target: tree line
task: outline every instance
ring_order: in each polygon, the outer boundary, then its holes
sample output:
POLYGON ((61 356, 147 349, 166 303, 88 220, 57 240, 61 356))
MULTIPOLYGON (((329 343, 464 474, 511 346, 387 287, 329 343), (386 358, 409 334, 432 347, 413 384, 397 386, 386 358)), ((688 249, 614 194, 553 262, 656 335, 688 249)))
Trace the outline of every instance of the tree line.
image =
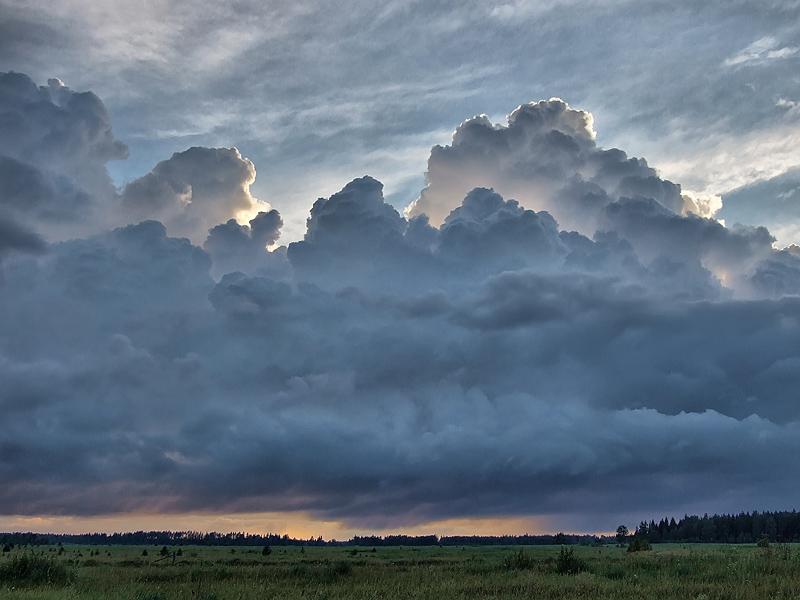
POLYGON ((653 519, 649 522, 643 521, 636 528, 634 535, 641 537, 652 543, 674 542, 689 543, 725 543, 729 544, 756 543, 766 534, 771 542, 800 542, 800 514, 794 511, 738 513, 738 515, 686 516, 676 522, 674 518, 670 519, 663 518, 657 524, 653 519))
MULTIPOLYGON (((0 545, 11 547, 66 544, 74 545, 239 546, 281 547, 285 546, 412 546, 547 545, 599 545, 617 542, 615 536, 605 536, 566 534, 487 536, 449 536, 423 535, 355 536, 348 541, 324 540, 321 536, 302 539, 276 534, 227 533, 188 531, 138 531, 129 533, 43 534, 29 532, 0 533, 0 545)), ((654 543, 676 542, 683 543, 757 543, 766 533, 771 542, 800 542, 800 514, 794 511, 741 513, 737 515, 685 516, 679 520, 663 518, 658 523, 642 521, 636 528, 633 535, 654 543)))
POLYGON ((130 533, 52 534, 22 533, 0 533, 0 545, 32 546, 65 544, 76 545, 136 545, 173 546, 191 545, 202 546, 253 546, 270 547, 293 546, 361 546, 378 547, 401 546, 530 545, 595 545, 614 542, 614 537, 557 533, 553 535, 459 536, 447 536, 425 535, 419 536, 399 535, 377 536, 355 536, 348 541, 326 540, 320 537, 305 539, 292 538, 287 535, 234 533, 223 534, 214 532, 208 533, 192 531, 139 531, 130 533))

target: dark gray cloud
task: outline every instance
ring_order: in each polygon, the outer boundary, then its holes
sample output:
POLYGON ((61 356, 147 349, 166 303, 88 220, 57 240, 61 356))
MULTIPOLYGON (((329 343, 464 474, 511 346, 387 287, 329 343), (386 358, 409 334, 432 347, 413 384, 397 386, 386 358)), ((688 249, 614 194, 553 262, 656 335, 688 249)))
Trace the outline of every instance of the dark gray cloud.
POLYGON ((70 185, 17 154, 0 160, 3 203, 0 236, 3 277, 0 298, 0 513, 101 515, 128 511, 308 511, 317 516, 378 528, 453 516, 559 515, 590 529, 609 529, 626 519, 696 510, 727 511, 790 507, 797 495, 797 469, 784 459, 800 450, 797 403, 800 321, 800 250, 772 250, 770 232, 762 227, 724 227, 714 220, 681 213, 681 191, 641 160, 597 146, 589 115, 553 100, 520 107, 502 128, 476 117, 459 127, 452 146, 433 149, 425 198, 442 215, 436 228, 425 213, 406 219, 386 201, 380 181, 364 176, 312 204, 304 239, 276 249, 284 218, 275 210, 260 211, 243 226, 230 213, 259 207, 248 193, 256 169, 234 149, 192 148, 165 161, 124 189, 117 207, 152 219, 47 245, 24 218, 42 227, 70 185))
POLYGON ((234 218, 211 229, 203 247, 213 257, 213 266, 212 273, 218 278, 233 271, 243 271, 253 274, 260 272, 275 274, 285 273, 289 266, 282 252, 271 252, 266 249, 275 244, 280 235, 283 222, 278 212, 274 209, 267 212, 260 212, 246 225, 240 225, 234 218))
POLYGON ((8 217, 0 213, 0 266, 1 268, 3 258, 12 253, 39 254, 45 251, 47 246, 45 241, 37 234, 23 225, 8 217))
POLYGON ((33 228, 56 238, 84 234, 106 222, 115 196, 115 190, 106 170, 106 162, 127 158, 128 146, 114 138, 109 117, 103 102, 92 92, 75 92, 56 79, 50 79, 47 86, 38 86, 25 74, 9 72, 0 74, 0 206, 33 228))
POLYGON ((491 272, 517 269, 529 266, 537 266, 546 269, 548 265, 560 265, 568 250, 559 236, 558 223, 546 212, 536 212, 522 209, 515 200, 506 201, 491 189, 475 188, 466 195, 461 205, 452 211, 445 220, 441 230, 438 254, 448 262, 459 263, 463 268, 471 270, 486 264, 491 272))
POLYGON ((307 232, 303 240, 289 244, 287 255, 299 278, 323 283, 334 288, 349 284, 373 287, 384 287, 387 291, 405 284, 417 252, 406 244, 403 237, 407 224, 397 211, 384 201, 382 183, 366 175, 349 183, 339 192, 327 198, 320 198, 314 203, 307 224, 307 232))

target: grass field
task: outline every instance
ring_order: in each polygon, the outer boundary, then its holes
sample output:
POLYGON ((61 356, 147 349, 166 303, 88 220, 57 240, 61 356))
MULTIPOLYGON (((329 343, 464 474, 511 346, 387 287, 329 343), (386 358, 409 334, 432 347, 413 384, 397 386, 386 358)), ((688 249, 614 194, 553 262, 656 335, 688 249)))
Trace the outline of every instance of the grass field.
POLYGON ((274 547, 267 557, 256 547, 181 547, 181 556, 162 558, 159 547, 127 546, 120 547, 86 546, 15 548, 0 557, 0 598, 37 599, 191 600, 276 599, 367 599, 582 598, 737 599, 800 598, 800 552, 797 547, 777 546, 657 545, 651 551, 631 553, 617 547, 463 547, 387 548, 313 547, 274 547))

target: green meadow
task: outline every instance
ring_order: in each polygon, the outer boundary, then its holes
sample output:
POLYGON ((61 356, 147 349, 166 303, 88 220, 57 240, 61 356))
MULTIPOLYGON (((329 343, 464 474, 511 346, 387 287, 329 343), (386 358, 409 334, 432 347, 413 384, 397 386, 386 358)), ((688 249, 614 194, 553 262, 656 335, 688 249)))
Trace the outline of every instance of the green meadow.
POLYGON ((81 546, 14 548, 0 557, 0 597, 26 599, 146 600, 323 599, 370 599, 581 598, 733 599, 800 598, 800 548, 776 544, 764 549, 751 545, 693 545, 661 544, 648 551, 630 553, 619 547, 554 546, 498 547, 394 547, 364 548, 342 547, 273 547, 267 555, 258 547, 229 547, 81 546))

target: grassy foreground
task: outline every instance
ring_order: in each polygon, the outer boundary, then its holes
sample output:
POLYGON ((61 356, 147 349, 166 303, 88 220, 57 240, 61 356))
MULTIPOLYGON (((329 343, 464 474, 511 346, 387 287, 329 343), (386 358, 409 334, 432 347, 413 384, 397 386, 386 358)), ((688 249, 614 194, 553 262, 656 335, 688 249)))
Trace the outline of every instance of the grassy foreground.
POLYGON ((0 557, 0 597, 27 599, 201 600, 266 599, 372 599, 577 598, 741 599, 800 598, 800 553, 796 547, 774 545, 770 547, 708 545, 658 545, 652 551, 631 553, 616 547, 499 547, 357 548, 337 547, 275 548, 265 557, 259 548, 183 547, 173 564, 172 547, 163 559, 159 547, 113 547, 15 548, 0 557))

